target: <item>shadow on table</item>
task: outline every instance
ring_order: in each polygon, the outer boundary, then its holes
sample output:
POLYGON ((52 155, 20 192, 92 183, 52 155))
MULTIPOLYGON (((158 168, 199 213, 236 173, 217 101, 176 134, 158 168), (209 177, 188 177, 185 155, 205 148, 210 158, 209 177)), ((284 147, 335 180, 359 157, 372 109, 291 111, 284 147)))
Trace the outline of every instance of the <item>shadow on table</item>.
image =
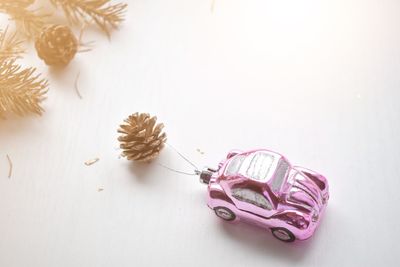
POLYGON ((132 181, 135 183, 139 183, 143 185, 156 186, 155 188, 165 185, 169 185, 177 181, 173 180, 173 176, 171 177, 172 174, 164 170, 158 165, 156 161, 148 163, 132 162, 127 162, 127 167, 132 175, 132 181), (168 178, 165 176, 170 176, 168 178))
POLYGON ((234 241, 240 242, 244 246, 250 247, 251 249, 275 258, 283 258, 295 262, 299 261, 306 253, 310 246, 309 242, 298 242, 290 244, 286 243, 280 241, 275 239, 270 232, 271 231, 266 231, 256 226, 247 224, 242 222, 236 223, 229 223, 221 222, 220 226, 225 233, 226 231, 226 236, 234 241))
POLYGON ((266 256, 281 259, 290 262, 301 262, 303 258, 307 258, 307 255, 312 252, 313 248, 317 246, 320 241, 318 229, 309 240, 301 241, 296 241, 293 243, 285 243, 274 238, 269 230, 265 230, 257 226, 243 222, 235 222, 231 223, 219 220, 219 225, 228 240, 229 238, 234 242, 238 242, 245 246, 247 250, 250 249, 266 256))
POLYGON ((157 168, 157 165, 153 163, 144 163, 132 162, 128 162, 128 166, 129 170, 132 174, 136 181, 143 182, 148 181, 153 175, 154 177, 154 169, 157 168))
POLYGON ((16 116, 18 115, 7 113, 5 119, 0 119, 0 139, 7 138, 18 137, 18 134, 26 134, 28 131, 31 135, 34 132, 39 132, 43 130, 43 123, 45 115, 40 116, 36 114, 29 113, 24 116, 16 116))

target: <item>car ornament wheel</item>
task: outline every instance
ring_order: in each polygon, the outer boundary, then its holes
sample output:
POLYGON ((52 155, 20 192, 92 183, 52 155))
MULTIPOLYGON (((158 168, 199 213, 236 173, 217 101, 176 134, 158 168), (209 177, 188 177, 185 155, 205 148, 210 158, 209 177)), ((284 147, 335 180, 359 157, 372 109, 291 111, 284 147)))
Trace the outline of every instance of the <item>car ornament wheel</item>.
POLYGON ((271 229, 273 236, 278 239, 284 242, 292 242, 296 239, 295 238, 292 232, 291 232, 287 229, 286 228, 278 227, 279 228, 275 228, 271 229))
POLYGON ((224 220, 231 221, 235 219, 236 217, 234 213, 229 209, 224 207, 216 207, 214 210, 217 216, 224 220))

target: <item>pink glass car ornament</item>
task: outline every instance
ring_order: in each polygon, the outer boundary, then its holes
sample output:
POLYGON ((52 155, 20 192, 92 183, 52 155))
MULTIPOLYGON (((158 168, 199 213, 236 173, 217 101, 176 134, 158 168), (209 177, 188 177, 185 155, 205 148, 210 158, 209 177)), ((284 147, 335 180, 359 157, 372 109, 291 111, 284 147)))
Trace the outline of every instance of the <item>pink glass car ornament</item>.
POLYGON ((291 165, 285 157, 275 152, 263 149, 259 149, 246 152, 232 151, 228 154, 226 159, 221 162, 217 170, 207 169, 200 174, 200 180, 208 185, 207 205, 214 210, 216 215, 225 221, 244 221, 258 225, 265 229, 269 229, 274 237, 285 242, 292 242, 296 240, 304 240, 310 238, 319 224, 329 198, 328 182, 324 176, 306 168, 291 165))

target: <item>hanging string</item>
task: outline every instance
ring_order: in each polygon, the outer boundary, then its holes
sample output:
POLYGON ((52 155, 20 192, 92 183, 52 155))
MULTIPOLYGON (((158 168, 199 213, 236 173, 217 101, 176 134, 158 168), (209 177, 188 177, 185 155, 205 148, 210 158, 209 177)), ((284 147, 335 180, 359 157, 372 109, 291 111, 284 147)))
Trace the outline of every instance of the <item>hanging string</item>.
POLYGON ((201 172, 198 167, 185 156, 181 153, 169 143, 166 143, 166 145, 167 145, 184 160, 194 168, 194 170, 193 172, 189 172, 177 170, 173 168, 167 166, 161 163, 156 163, 160 166, 168 170, 181 174, 188 175, 192 176, 199 175, 201 172))
POLYGON ((200 174, 200 171, 196 170, 192 173, 181 171, 171 168, 161 163, 156 163, 160 166, 170 171, 176 172, 177 173, 186 175, 195 176, 200 174))
POLYGON ((170 144, 169 143, 165 143, 170 147, 181 157, 188 163, 197 170, 200 169, 197 166, 186 157, 175 148, 170 144))

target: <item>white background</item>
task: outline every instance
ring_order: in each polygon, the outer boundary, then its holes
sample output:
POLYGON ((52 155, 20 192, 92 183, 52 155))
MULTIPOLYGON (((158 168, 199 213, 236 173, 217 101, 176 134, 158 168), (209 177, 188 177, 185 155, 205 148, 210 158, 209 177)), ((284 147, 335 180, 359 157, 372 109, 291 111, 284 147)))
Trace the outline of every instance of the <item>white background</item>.
MULTIPOLYGON (((254 1, 216 0, 213 11, 209 0, 145 1, 129 1, 129 10, 120 31, 114 32, 110 42, 100 34, 89 30, 85 35, 86 41, 96 40, 94 51, 79 54, 62 74, 52 72, 30 51, 22 63, 36 66, 52 82, 43 117, 10 118, 0 122, 0 266, 321 266, 399 266, 399 242, 400 120, 400 2, 396 0, 340 0, 332 1, 294 0, 254 1), (298 244, 285 244, 274 239, 268 231, 244 224, 233 225, 221 222, 205 204, 206 188, 196 178, 172 173, 155 164, 139 166, 119 158, 117 127, 125 118, 136 111, 149 112, 165 124, 170 143, 200 166, 215 166, 230 149, 270 148, 286 155, 292 163, 314 169, 326 175, 330 181, 331 199, 321 225, 312 239, 298 244), (84 99, 80 100, 72 87, 77 71, 81 71, 79 87, 84 99), (7 179, 8 167, 6 154, 10 155, 14 165, 12 179, 7 179), (99 156, 100 161, 88 168, 83 162, 99 156)), ((171 148, 166 148, 157 161, 178 169, 190 171, 190 167, 171 148)))

